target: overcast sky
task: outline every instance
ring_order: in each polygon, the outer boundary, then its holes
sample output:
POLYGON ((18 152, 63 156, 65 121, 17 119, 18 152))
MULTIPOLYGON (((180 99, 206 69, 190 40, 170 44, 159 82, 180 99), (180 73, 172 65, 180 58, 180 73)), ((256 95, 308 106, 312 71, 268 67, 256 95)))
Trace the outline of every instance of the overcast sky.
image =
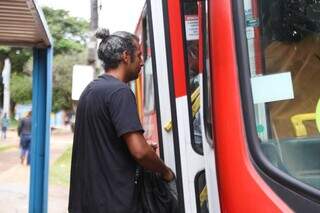
MULTIPOLYGON (((100 14, 99 26, 107 28, 112 32, 122 30, 133 32, 135 28, 137 23, 144 4, 145 0, 97 0, 101 6, 100 14)), ((90 16, 90 0, 36 0, 40 6, 49 6, 58 9, 64 9, 70 12, 70 15, 84 18, 89 20, 90 16)))

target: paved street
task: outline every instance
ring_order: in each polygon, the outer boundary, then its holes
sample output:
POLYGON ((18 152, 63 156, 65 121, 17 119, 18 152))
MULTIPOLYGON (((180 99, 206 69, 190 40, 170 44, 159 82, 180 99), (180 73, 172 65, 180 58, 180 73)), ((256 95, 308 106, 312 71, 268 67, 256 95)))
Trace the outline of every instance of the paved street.
MULTIPOLYGON (((0 146, 0 213, 23 213, 27 212, 29 188, 29 167, 20 164, 18 143, 19 139, 15 131, 9 131, 7 140, 5 142, 1 141, 0 146), (6 147, 5 150, 1 150, 1 147, 6 147)), ((52 133, 50 148, 50 166, 54 163, 72 143, 72 133, 67 129, 62 129, 54 130, 52 133)), ((48 207, 49 213, 58 213, 67 212, 68 196, 68 187, 66 186, 49 184, 49 190, 48 207)))

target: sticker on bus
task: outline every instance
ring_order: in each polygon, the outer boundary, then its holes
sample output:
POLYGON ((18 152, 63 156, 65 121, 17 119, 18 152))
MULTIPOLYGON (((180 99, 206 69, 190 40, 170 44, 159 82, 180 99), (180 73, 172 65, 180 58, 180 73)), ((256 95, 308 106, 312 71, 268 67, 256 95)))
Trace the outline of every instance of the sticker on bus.
POLYGON ((291 75, 291 72, 286 72, 284 73, 274 74, 262 76, 259 76, 251 78, 252 91, 254 104, 270 102, 276 101, 293 99, 294 98, 294 94, 291 75))
POLYGON ((199 40, 199 20, 197 15, 186 15, 185 18, 185 25, 186 37, 187 41, 198 40, 199 40))

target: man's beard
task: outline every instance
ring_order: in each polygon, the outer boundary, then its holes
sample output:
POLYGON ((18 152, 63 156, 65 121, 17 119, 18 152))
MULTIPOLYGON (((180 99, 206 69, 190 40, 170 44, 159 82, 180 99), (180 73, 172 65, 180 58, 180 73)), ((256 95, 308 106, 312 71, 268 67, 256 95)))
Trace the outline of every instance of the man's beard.
POLYGON ((130 75, 128 75, 128 81, 132 81, 137 79, 139 77, 139 73, 141 73, 136 71, 134 72, 130 72, 130 75))

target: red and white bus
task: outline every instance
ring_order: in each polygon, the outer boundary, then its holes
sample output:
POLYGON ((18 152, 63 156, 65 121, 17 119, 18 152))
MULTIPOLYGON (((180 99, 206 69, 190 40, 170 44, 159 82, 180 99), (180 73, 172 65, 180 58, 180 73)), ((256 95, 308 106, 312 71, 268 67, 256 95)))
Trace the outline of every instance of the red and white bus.
POLYGON ((143 46, 145 65, 140 77, 132 86, 136 94, 140 115, 149 141, 159 143, 159 154, 176 173, 180 211, 188 213, 208 212, 320 212, 320 206, 320 83, 320 0, 226 0, 222 1, 206 0, 147 0, 136 30, 143 46))

